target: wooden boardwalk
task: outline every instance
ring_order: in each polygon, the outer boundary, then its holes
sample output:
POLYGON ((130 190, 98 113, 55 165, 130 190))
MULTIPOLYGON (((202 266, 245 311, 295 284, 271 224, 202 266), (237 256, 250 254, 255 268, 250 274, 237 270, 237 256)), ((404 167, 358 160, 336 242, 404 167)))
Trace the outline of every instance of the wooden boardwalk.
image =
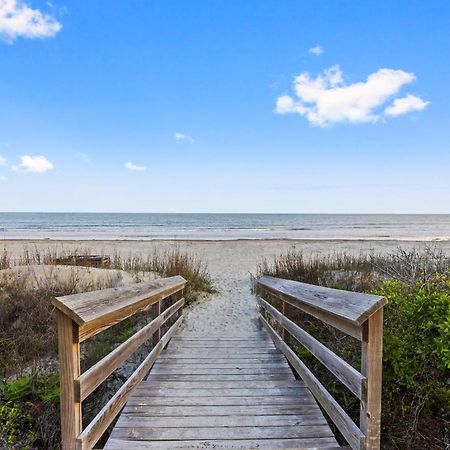
POLYGON ((277 350, 266 332, 260 331, 239 335, 199 337, 194 335, 175 335, 168 346, 157 359, 146 381, 142 381, 130 397, 114 428, 105 448, 110 450, 127 449, 219 448, 266 449, 339 448, 335 438, 314 398, 302 381, 296 379, 284 356, 277 350))
POLYGON ((108 450, 193 448, 236 449, 335 449, 339 446, 323 414, 323 410, 353 450, 380 450, 382 350, 384 297, 350 292, 265 276, 257 280, 260 325, 239 334, 229 328, 215 335, 202 335, 178 331, 183 318, 183 291, 186 281, 180 275, 139 284, 55 298, 60 366, 62 450, 91 450, 102 440, 117 416, 117 420, 105 446, 108 450), (81 372, 81 343, 137 313, 145 313, 151 316, 135 333, 86 370, 81 372), (150 339, 153 344, 151 350, 136 369, 89 423, 83 427, 82 403, 135 352, 150 339), (306 314, 361 343, 361 365, 358 371, 296 322, 296 311, 306 314), (295 349, 301 345, 347 388, 360 402, 360 424, 354 421, 298 355, 295 349))

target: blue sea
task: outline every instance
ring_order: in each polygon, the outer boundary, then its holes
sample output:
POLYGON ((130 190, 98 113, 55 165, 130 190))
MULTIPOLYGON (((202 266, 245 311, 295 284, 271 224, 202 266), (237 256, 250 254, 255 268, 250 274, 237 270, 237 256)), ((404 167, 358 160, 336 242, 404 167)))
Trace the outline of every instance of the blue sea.
POLYGON ((215 214, 99 213, 0 213, 0 239, 59 239, 68 240, 77 239, 108 240, 112 239, 131 240, 171 239, 188 240, 282 239, 342 239, 411 240, 450 240, 450 215, 398 215, 382 214, 366 215, 348 214, 215 214))

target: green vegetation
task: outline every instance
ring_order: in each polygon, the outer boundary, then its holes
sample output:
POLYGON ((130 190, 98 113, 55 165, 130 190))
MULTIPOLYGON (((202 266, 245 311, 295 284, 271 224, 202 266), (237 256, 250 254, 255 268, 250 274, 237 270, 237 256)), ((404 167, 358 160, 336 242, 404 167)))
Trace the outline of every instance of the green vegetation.
MULTIPOLYGON (((0 448, 35 449, 58 449, 60 445, 59 404, 59 389, 56 328, 51 301, 53 297, 85 291, 112 287, 118 279, 113 277, 90 283, 82 282, 76 267, 72 267, 70 277, 58 277, 56 272, 46 271, 44 277, 35 277, 33 271, 0 273, 0 448)), ((120 258, 117 254, 112 257, 114 268, 120 268, 132 273, 134 281, 138 282, 151 271, 163 276, 182 275, 188 282, 185 295, 188 301, 193 301, 206 292, 214 291, 206 266, 195 257, 177 250, 169 252, 155 253, 147 257, 120 258)), ((82 344, 82 370, 88 368, 133 334, 137 328, 149 321, 149 312, 143 312, 114 326, 82 344)), ((25 250, 21 256, 13 261, 5 249, 0 255, 0 269, 7 269, 17 265, 53 265, 58 257, 68 256, 62 252, 50 251, 42 253, 36 249, 32 251, 25 250)), ((122 374, 115 373, 87 400, 83 415, 87 423, 117 388, 117 383, 124 383, 122 374)), ((139 352, 143 358, 150 348, 144 345, 139 352)), ((90 254, 88 249, 79 249, 76 254, 90 254)))
MULTIPOLYGON (((432 248, 421 251, 398 251, 389 255, 352 256, 339 254, 307 258, 300 252, 291 252, 277 257, 271 262, 265 261, 260 265, 258 273, 336 288, 380 294, 389 299, 385 309, 384 336, 382 439, 384 449, 441 449, 450 448, 450 258, 432 248)), ((301 313, 297 313, 293 319, 304 327, 312 334, 356 367, 360 367, 359 345, 353 340, 301 313)), ((321 380, 356 421, 359 415, 359 402, 331 376, 324 376, 319 364, 303 348, 295 347, 297 352, 319 376, 321 380)))

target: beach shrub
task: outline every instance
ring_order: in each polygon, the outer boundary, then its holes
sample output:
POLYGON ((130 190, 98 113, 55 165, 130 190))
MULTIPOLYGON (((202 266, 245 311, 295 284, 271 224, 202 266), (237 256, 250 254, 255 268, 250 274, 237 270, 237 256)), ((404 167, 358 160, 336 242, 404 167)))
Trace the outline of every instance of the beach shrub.
MULTIPOLYGON (((420 251, 399 250, 385 255, 365 255, 355 256, 336 254, 307 258, 300 252, 291 252, 275 257, 273 261, 263 261, 258 268, 258 275, 268 275, 336 288, 384 295, 389 300, 385 307, 384 324, 382 449, 442 449, 450 447, 450 258, 436 249, 428 248, 420 251)), ((295 310, 292 319, 355 367, 360 368, 360 347, 359 343, 315 319, 295 310)), ((294 343, 294 349, 307 363, 358 424, 359 402, 334 377, 323 371, 319 363, 305 350, 294 343)))

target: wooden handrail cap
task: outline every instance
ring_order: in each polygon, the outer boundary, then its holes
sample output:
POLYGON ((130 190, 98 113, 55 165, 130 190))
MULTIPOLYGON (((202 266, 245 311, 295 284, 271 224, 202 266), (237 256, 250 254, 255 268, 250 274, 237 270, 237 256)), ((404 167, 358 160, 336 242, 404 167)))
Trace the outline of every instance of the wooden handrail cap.
POLYGON ((298 307, 301 309, 302 304, 308 305, 309 307, 321 312, 345 319, 357 325, 361 325, 374 313, 385 305, 386 299, 382 296, 354 292, 323 287, 300 282, 267 276, 261 276, 258 281, 260 285, 275 294, 280 294, 298 302, 298 307))
POLYGON ((127 286, 115 288, 111 288, 65 296, 57 297, 52 300, 53 305, 69 317, 80 326, 83 326, 101 318, 112 314, 119 315, 123 314, 123 317, 129 317, 128 310, 135 310, 137 305, 141 309, 152 303, 184 288, 187 282, 182 276, 174 276, 173 277, 163 278, 149 282, 139 283, 127 286))

